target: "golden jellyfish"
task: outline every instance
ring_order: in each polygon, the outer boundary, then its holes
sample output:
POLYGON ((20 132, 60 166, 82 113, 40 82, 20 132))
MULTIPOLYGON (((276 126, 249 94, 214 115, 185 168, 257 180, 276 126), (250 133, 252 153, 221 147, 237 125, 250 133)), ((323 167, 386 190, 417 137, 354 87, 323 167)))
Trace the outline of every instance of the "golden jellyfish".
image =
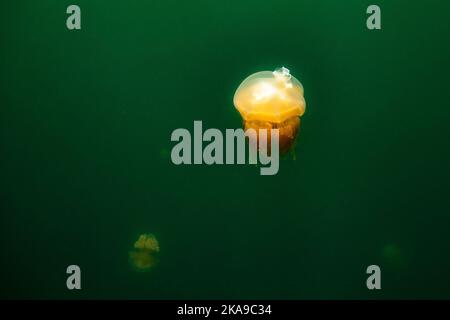
POLYGON ((129 253, 129 260, 133 268, 138 271, 148 271, 157 264, 158 260, 158 254, 160 250, 159 243, 155 236, 152 234, 142 234, 134 244, 133 249, 129 253))
MULTIPOLYGON (((240 85, 236 91, 234 97, 234 105, 241 115, 243 119, 244 130, 250 129, 254 129, 259 137, 259 129, 267 129, 267 137, 270 137, 270 129, 279 129, 279 149, 282 154, 287 152, 293 146, 299 130, 300 124, 300 117, 304 114, 306 105, 304 97, 304 90, 302 85, 296 78, 292 76, 287 68, 282 67, 273 71, 263 71, 255 73, 246 78, 240 85)), ((266 146, 270 144, 269 138, 266 146)))

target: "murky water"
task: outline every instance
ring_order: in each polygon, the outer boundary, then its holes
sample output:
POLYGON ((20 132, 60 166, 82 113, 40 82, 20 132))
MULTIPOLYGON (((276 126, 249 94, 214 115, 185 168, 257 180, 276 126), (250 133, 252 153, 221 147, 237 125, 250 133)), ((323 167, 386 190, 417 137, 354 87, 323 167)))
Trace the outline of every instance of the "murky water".
POLYGON ((66 3, 59 1, 24 1, 1 2, 0 107, 1 266, 0 275, 1 297, 30 298, 389 298, 450 297, 450 287, 445 279, 450 268, 449 164, 449 98, 448 82, 450 49, 448 16, 449 5, 436 0, 424 4, 407 1, 376 1, 382 9, 382 31, 368 31, 365 25, 368 1, 188 1, 76 1, 82 10, 82 31, 68 31, 65 26, 66 3), (241 127, 242 121, 231 100, 242 79, 257 71, 272 70, 285 65, 303 84, 307 103, 296 147, 296 159, 282 158, 277 176, 261 176, 255 166, 174 166, 170 159, 170 133, 177 128, 192 129, 194 120, 202 120, 205 127, 224 129, 241 127), (136 272, 129 264, 129 253, 140 234, 153 234, 160 244, 158 263, 148 272, 136 272), (378 264, 382 270, 382 294, 370 292, 365 287, 367 265, 378 264), (66 290, 66 266, 77 263, 82 271, 82 292, 66 290))

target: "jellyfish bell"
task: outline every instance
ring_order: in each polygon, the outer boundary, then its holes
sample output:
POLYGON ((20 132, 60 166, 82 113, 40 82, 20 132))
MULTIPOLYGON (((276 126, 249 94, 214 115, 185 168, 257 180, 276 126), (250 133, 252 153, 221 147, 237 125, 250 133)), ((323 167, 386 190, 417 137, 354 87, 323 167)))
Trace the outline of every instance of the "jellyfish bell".
POLYGON ((283 67, 274 71, 264 71, 255 73, 246 78, 239 86, 234 96, 234 104, 246 122, 254 120, 280 123, 292 117, 303 116, 305 109, 305 101, 303 95, 304 90, 302 85, 296 78, 292 76, 287 68, 283 67))
POLYGON ((134 244, 134 248, 137 249, 146 250, 155 252, 159 252, 160 248, 159 247, 159 243, 156 238, 153 234, 142 234, 134 244))
POLYGON ((156 265, 159 261, 158 254, 160 250, 159 243, 155 236, 152 234, 141 234, 136 242, 134 243, 133 248, 129 253, 129 260, 132 267, 137 271, 143 272, 148 271, 156 265))
MULTIPOLYGON (((300 125, 300 117, 304 114, 306 105, 304 97, 304 90, 302 85, 296 78, 292 76, 287 68, 283 67, 274 71, 264 71, 255 73, 246 78, 240 85, 235 93, 233 101, 236 108, 243 118, 244 130, 250 129, 254 129, 257 133, 259 139, 259 129, 267 129, 267 137, 271 137, 270 130, 275 129, 279 129, 279 147, 280 153, 286 153, 292 146, 298 133, 300 125)), ((270 143, 270 138, 268 138, 267 147, 270 143)))

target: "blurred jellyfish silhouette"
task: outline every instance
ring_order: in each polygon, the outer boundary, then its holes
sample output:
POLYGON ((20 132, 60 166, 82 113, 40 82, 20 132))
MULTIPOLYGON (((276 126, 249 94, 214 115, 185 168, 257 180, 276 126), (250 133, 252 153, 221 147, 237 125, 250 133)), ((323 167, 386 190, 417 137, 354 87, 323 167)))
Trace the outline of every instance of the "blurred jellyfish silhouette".
MULTIPOLYGON (((300 117, 304 114, 306 105, 304 97, 304 90, 302 84, 296 78, 292 76, 287 68, 282 67, 273 71, 263 71, 252 74, 243 81, 235 92, 233 102, 243 119, 244 130, 253 129, 257 132, 257 137, 259 140, 259 129, 267 129, 267 136, 270 137, 270 130, 275 129, 279 130, 279 150, 281 154, 285 153, 292 148, 298 133, 300 125, 300 117)), ((270 144, 269 138, 266 145, 270 144)))
POLYGON ((398 245, 394 244, 388 244, 382 248, 381 256, 382 256, 382 263, 392 269, 400 269, 405 268, 407 264, 407 260, 405 254, 401 248, 398 245))
POLYGON ((157 264, 158 260, 158 255, 160 250, 159 243, 155 236, 152 234, 141 234, 138 239, 134 244, 133 249, 129 253, 129 259, 130 263, 134 270, 141 272, 149 271, 157 264))

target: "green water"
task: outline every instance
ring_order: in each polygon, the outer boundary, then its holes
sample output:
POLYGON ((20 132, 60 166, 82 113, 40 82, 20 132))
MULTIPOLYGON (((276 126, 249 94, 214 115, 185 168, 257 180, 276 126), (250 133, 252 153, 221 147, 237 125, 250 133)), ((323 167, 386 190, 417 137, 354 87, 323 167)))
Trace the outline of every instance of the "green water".
POLYGON ((301 299, 320 298, 450 298, 450 255, 449 138, 450 4, 439 1, 337 1, 333 0, 285 1, 180 1, 20 0, 0 3, 0 187, 1 207, 0 294, 1 298, 133 298, 156 299, 191 298, 276 298, 301 299), (193 120, 202 120, 205 128, 239 128, 242 120, 231 103, 235 88, 250 73, 286 66, 304 85, 307 105, 296 150, 296 160, 283 159, 277 176, 261 176, 255 166, 173 166, 170 157, 170 134, 175 128, 193 128, 193 120), (151 272, 137 273, 129 266, 128 253, 141 233, 154 233, 160 244, 160 262, 151 272), (66 27, 66 7, 74 2, 82 9, 82 31, 69 31, 66 27), (369 31, 366 27, 366 8, 376 2, 382 9, 382 31, 369 31), (66 290, 66 266, 77 263, 82 271, 82 291, 66 290), (375 263, 382 269, 382 291, 369 291, 366 287, 366 268, 375 263))

